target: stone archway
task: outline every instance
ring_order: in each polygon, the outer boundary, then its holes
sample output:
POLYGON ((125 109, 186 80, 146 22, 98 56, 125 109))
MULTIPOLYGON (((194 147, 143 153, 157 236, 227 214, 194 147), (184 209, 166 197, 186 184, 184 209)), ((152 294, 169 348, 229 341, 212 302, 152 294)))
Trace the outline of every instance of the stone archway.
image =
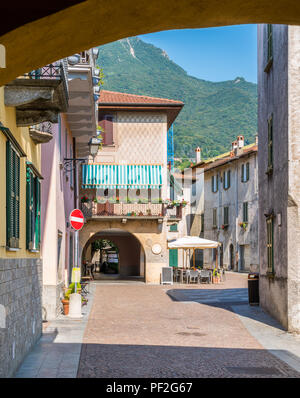
POLYGON ((89 249, 92 243, 98 240, 105 240, 113 243, 118 249, 118 257, 119 261, 118 268, 118 277, 122 279, 131 278, 139 278, 140 280, 144 280, 145 274, 145 264, 144 257, 145 259, 144 249, 140 242, 133 234, 120 229, 110 229, 106 230, 97 231, 92 237, 90 237, 83 248, 81 259, 82 265, 90 256, 89 249))
MULTIPOLYGON (((273 0, 271 8, 269 0, 208 0, 154 0, 150 2, 146 0, 119 0, 109 1, 87 0, 47 16, 47 11, 39 16, 45 17, 31 21, 30 0, 23 11, 31 22, 24 25, 12 24, 16 28, 0 37, 0 43, 6 47, 6 68, 0 71, 0 85, 7 83, 22 74, 48 64, 56 60, 98 45, 105 44, 123 38, 163 30, 220 26, 251 23, 300 24, 300 3, 293 0, 273 0)), ((7 13, 10 5, 6 5, 7 13)))
MULTIPOLYGON (((80 232, 79 238, 81 251, 80 256, 81 259, 83 250, 87 243, 90 242, 98 236, 108 236, 106 231, 120 231, 124 234, 132 235, 139 243, 142 249, 139 253, 144 258, 140 261, 144 261, 144 279, 146 283, 152 283, 159 284, 161 276, 161 268, 168 265, 168 257, 167 244, 163 234, 158 232, 158 226, 156 221, 147 221, 147 225, 140 221, 132 221, 124 224, 117 220, 105 221, 98 221, 88 221, 80 232), (162 248, 159 252, 154 252, 153 246, 162 248)), ((120 241, 117 242, 115 238, 114 241, 119 248, 120 241)))

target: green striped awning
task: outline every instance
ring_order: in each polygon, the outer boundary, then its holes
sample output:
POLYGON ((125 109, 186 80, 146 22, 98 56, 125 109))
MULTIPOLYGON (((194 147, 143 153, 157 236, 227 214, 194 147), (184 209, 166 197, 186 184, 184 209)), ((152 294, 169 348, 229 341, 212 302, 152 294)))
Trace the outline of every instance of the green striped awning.
POLYGON ((152 188, 159 188, 162 184, 162 165, 110 165, 99 164, 95 165, 82 165, 82 189, 93 188, 100 188, 125 189, 130 188, 135 189, 152 188))

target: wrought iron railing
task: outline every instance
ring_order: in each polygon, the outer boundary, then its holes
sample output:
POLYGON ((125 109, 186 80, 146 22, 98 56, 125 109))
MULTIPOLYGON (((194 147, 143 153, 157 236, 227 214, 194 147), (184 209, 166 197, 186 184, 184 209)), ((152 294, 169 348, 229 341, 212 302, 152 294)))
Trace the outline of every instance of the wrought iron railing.
POLYGON ((39 124, 30 126, 31 128, 36 130, 39 131, 49 133, 53 134, 52 133, 52 123, 50 122, 44 122, 39 124))
POLYGON ((41 68, 37 69, 25 74, 24 77, 29 78, 35 80, 53 79, 62 81, 67 98, 68 98, 68 76, 67 61, 68 60, 64 59, 63 60, 56 62, 52 64, 49 64, 41 68))
POLYGON ((88 202, 81 203, 81 209, 85 217, 89 218, 101 216, 109 216, 113 217, 116 216, 139 217, 148 217, 150 218, 157 217, 177 218, 182 219, 182 207, 181 205, 171 208, 161 203, 109 203, 111 202, 99 203, 90 201, 88 202))

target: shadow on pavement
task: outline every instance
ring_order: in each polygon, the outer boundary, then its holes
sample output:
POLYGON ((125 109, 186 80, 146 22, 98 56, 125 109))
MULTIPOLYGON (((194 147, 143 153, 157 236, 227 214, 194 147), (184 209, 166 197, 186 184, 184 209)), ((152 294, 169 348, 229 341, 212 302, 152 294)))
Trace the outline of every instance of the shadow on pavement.
POLYGON ((187 289, 170 289, 165 293, 170 297, 172 301, 183 302, 193 302, 212 307, 218 307, 249 318, 254 320, 276 328, 285 332, 285 329, 274 319, 270 315, 263 311, 261 307, 257 306, 250 306, 248 300, 248 288, 233 288, 231 289, 195 289, 191 290, 187 289))

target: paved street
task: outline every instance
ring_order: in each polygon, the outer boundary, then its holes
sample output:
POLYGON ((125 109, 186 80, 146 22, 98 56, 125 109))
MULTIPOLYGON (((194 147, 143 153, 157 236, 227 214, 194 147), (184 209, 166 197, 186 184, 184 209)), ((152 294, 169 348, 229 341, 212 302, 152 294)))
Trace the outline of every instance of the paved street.
MULTIPOLYGON (((44 341, 38 351, 29 355, 20 369, 17 377, 75 377, 78 366, 77 377, 107 377, 111 378, 138 377, 299 377, 300 365, 300 338, 283 331, 278 324, 258 307, 252 307, 247 304, 247 275, 243 274, 228 273, 225 283, 217 285, 208 285, 204 284, 192 286, 183 285, 163 286, 128 283, 93 283, 94 295, 91 310, 87 313, 82 321, 61 320, 60 327, 51 341, 44 341), (74 330, 75 338, 69 338, 74 322, 78 322, 74 330), (54 366, 55 356, 60 355, 60 366, 54 366), (68 361, 69 374, 64 370, 68 361)), ((48 330, 54 330, 50 323, 48 330)))

